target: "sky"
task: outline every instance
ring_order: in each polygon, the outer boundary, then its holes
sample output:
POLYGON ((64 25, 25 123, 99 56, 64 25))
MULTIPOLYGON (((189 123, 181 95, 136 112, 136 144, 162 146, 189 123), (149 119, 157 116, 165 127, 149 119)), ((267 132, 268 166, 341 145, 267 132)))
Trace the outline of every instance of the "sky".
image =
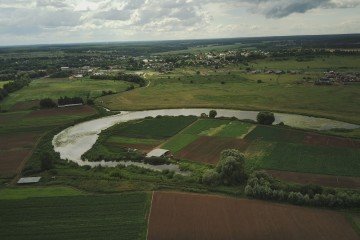
POLYGON ((139 41, 216 38, 299 35, 360 33, 360 0, 0 0, 0 45, 19 45, 42 44, 96 42, 139 41))

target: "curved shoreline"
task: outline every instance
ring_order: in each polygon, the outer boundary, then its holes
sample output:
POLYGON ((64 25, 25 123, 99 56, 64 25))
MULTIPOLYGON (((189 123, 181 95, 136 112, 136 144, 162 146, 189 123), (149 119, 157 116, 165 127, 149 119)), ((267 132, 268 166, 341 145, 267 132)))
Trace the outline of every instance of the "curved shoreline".
MULTIPOLYGON (((90 150, 97 140, 100 132, 118 123, 141 119, 148 117, 155 117, 159 115, 164 116, 169 116, 192 115, 199 116, 203 113, 209 113, 210 108, 184 108, 182 109, 164 109, 126 112, 122 112, 118 114, 99 118, 77 124, 62 131, 53 138, 52 142, 55 151, 60 153, 60 157, 76 163, 81 166, 87 165, 92 166, 115 166, 117 162, 92 162, 84 161, 80 158, 86 151, 90 150)), ((360 127, 359 125, 342 122, 324 118, 310 117, 296 114, 274 113, 275 117, 275 124, 282 122, 289 126, 298 128, 318 130, 327 130, 336 128, 355 129, 360 127)), ((218 113, 217 117, 235 117, 241 120, 249 119, 255 121, 258 111, 249 111, 222 109, 215 109, 218 113)))

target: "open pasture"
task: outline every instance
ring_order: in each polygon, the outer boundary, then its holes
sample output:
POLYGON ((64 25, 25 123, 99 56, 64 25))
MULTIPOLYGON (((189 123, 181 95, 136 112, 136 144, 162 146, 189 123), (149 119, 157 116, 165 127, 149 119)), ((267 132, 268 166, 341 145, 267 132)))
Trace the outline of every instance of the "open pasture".
POLYGON ((147 218, 150 202, 150 195, 146 193, 128 193, 130 194, 112 195, 85 196, 50 197, 42 198, 33 198, 22 200, 0 200, 0 211, 1 215, 0 228, 0 239, 34 239, 38 240, 45 239, 119 239, 119 235, 123 239, 146 239, 147 218))
POLYGON ((360 239, 352 227, 346 218, 342 213, 325 210, 318 210, 309 208, 271 203, 263 201, 230 198, 217 196, 192 194, 169 192, 155 192, 153 198, 149 226, 148 240, 175 239, 283 239, 295 240, 312 239, 316 240, 320 239, 335 240, 342 239, 351 240, 360 239))
POLYGON ((201 136, 196 140, 185 147, 174 156, 181 159, 186 159, 198 162, 209 164, 216 164, 219 160, 221 151, 228 149, 232 149, 245 150, 247 146, 247 142, 242 139, 227 138, 219 137, 215 137, 201 136))
POLYGON ((308 61, 298 62, 294 57, 286 60, 270 59, 250 61, 249 66, 237 65, 230 65, 224 68, 217 69, 201 67, 187 67, 176 69, 167 74, 154 73, 149 78, 151 85, 146 88, 139 88, 132 91, 102 97, 96 101, 113 110, 132 110, 193 107, 222 108, 277 111, 327 117, 356 123, 360 123, 360 113, 356 104, 360 101, 358 93, 360 84, 325 86, 315 86, 312 82, 322 76, 323 72, 329 69, 337 71, 356 71, 360 65, 358 58, 354 56, 332 56, 334 57, 315 58, 308 61), (276 69, 301 71, 296 75, 287 73, 282 75, 268 74, 249 74, 244 71, 247 67, 260 70, 276 69), (259 79, 263 83, 256 83, 259 79))

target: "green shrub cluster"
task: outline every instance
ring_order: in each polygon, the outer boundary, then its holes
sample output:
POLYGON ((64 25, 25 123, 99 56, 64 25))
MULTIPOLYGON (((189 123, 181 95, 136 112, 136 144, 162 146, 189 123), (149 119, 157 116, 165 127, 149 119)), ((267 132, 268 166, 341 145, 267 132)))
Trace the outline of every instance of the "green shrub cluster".
POLYGON ((222 151, 220 159, 215 169, 205 171, 202 177, 202 183, 209 185, 216 185, 220 184, 229 185, 236 185, 242 183, 245 179, 245 173, 244 169, 245 159, 242 153, 235 149, 230 149, 222 151))
POLYGON ((294 185, 282 183, 264 172, 259 171, 253 173, 248 180, 247 185, 245 188, 245 194, 250 197, 261 199, 283 201, 298 205, 306 205, 322 207, 360 207, 360 193, 353 191, 341 190, 321 187, 314 185, 294 185))

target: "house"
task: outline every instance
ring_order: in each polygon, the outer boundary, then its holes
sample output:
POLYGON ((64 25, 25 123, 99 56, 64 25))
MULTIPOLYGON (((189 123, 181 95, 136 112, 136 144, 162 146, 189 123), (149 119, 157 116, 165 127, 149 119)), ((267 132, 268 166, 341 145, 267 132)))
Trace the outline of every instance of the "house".
POLYGON ((67 71, 71 69, 68 67, 61 67, 61 71, 67 71))
POLYGON ((163 157, 167 156, 170 152, 169 150, 163 149, 153 149, 153 150, 149 152, 146 156, 146 158, 157 157, 163 157))

